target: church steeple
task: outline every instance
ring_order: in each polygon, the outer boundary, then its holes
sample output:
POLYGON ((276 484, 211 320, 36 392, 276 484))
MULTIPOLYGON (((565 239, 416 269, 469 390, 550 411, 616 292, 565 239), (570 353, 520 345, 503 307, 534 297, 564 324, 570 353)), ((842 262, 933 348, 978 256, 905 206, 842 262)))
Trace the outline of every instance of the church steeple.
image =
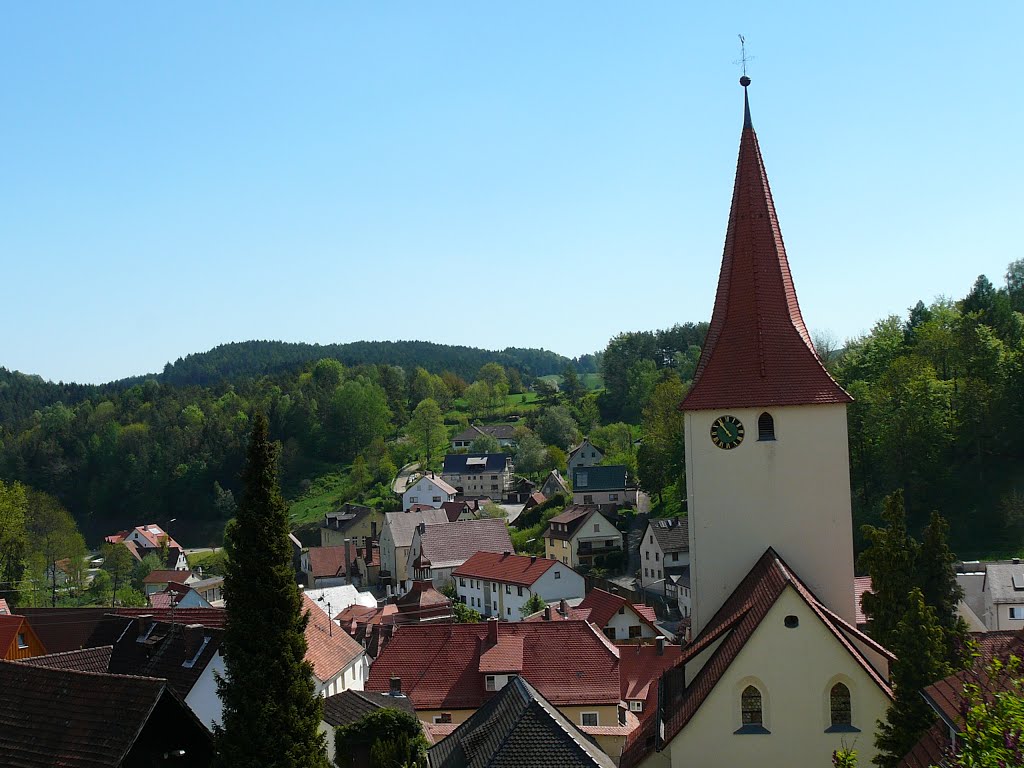
POLYGON ((852 398, 832 379, 816 354, 799 307, 763 161, 751 119, 747 89, 751 80, 744 75, 740 81, 744 88, 744 120, 730 214, 719 281, 711 323, 691 389, 681 406, 685 410, 791 405, 851 403, 852 398))

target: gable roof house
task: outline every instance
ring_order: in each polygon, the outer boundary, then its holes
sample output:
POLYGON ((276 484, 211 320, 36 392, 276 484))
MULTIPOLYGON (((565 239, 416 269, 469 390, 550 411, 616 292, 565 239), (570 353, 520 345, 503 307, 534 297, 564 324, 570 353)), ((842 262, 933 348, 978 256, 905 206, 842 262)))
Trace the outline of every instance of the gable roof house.
POLYGON ((349 540, 345 540, 341 545, 304 548, 301 558, 301 568, 307 587, 318 588, 350 584, 354 573, 353 565, 356 547, 349 540))
POLYGON ((604 509, 615 510, 626 505, 637 505, 637 488, 630 485, 628 478, 628 468, 623 465, 604 465, 574 469, 572 474, 573 490, 573 502, 577 504, 597 505, 604 509))
POLYGON ((150 606, 160 608, 208 608, 212 607, 211 603, 201 594, 191 586, 171 581, 161 592, 152 593, 147 596, 150 606))
POLYGON ((534 593, 546 602, 582 598, 586 591, 583 577, 561 562, 535 556, 514 555, 507 551, 497 552, 478 551, 453 572, 452 576, 460 600, 486 617, 496 617, 508 621, 520 621, 523 617, 521 610, 534 593))
POLYGON ((615 762, 599 748, 571 721, 522 678, 514 677, 496 695, 445 738, 428 750, 429 768, 488 768, 549 765, 561 768, 614 768, 615 762))
POLYGON ((408 484, 402 496, 403 504, 403 510, 408 511, 414 504, 422 504, 436 509, 441 508, 444 503, 454 501, 457 494, 456 489, 442 478, 431 473, 422 474, 416 481, 408 484))
POLYGON ((167 557, 165 568, 171 570, 189 571, 189 567, 183 548, 165 531, 157 524, 153 523, 140 526, 105 537, 105 542, 113 544, 123 543, 132 554, 135 559, 140 560, 147 554, 159 552, 163 546, 167 545, 167 557))
POLYGON ((573 505, 551 519, 543 534, 546 558, 560 561, 574 569, 599 564, 609 554, 621 551, 623 547, 623 536, 612 522, 602 515, 595 505, 573 505))
POLYGON ((408 562, 408 554, 417 527, 422 523, 428 526, 449 522, 448 515, 443 509, 415 510, 385 513, 384 527, 380 537, 380 580, 393 586, 401 585, 411 577, 407 568, 408 562))
POLYGON ((619 649, 586 622, 574 621, 551 623, 504 623, 493 619, 484 623, 445 625, 419 624, 400 628, 372 665, 366 690, 383 692, 389 690, 393 676, 401 679, 404 693, 410 698, 422 722, 462 724, 515 678, 523 678, 562 713, 608 752, 639 724, 620 706, 621 696, 619 649))
POLYGON ((351 688, 361 690, 364 686, 369 667, 369 660, 363 647, 338 626, 309 596, 303 594, 303 605, 310 617, 304 632, 307 644, 306 660, 312 663, 317 695, 329 696, 351 688))
POLYGON ((324 519, 320 526, 320 546, 331 546, 342 545, 345 539, 349 539, 355 546, 365 546, 367 540, 374 540, 378 539, 380 514, 370 507, 346 502, 340 507, 325 514, 324 519))
POLYGON ((637 642, 654 639, 662 634, 655 623, 657 618, 653 608, 643 604, 634 604, 619 595, 599 589, 593 589, 572 611, 572 615, 585 619, 599 629, 610 639, 617 642, 637 642))
POLYGON ((187 570, 183 571, 171 569, 159 569, 150 572, 143 580, 143 587, 147 596, 157 592, 161 592, 172 582, 180 584, 189 585, 200 580, 198 576, 187 570))
POLYGON ((597 466, 604 459, 604 454, 590 442, 589 438, 585 438, 581 444, 572 448, 569 452, 567 458, 567 477, 572 478, 575 470, 582 468, 597 466))
POLYGON ((687 617, 690 613, 690 587, 689 580, 690 558, 688 518, 650 519, 640 543, 641 587, 659 589, 665 596, 675 598, 682 616, 687 617))
POLYGON ((435 525, 421 525, 415 530, 408 554, 407 571, 420 581, 430 581, 437 587, 443 587, 451 578, 452 572, 478 552, 513 552, 513 547, 507 525, 502 518, 480 518, 482 519, 451 522, 435 525))
POLYGON ((43 655, 48 652, 29 622, 22 615, 0 614, 0 659, 14 661, 43 655))
POLYGON ((508 454, 498 453, 496 454, 446 454, 442 470, 442 479, 457 489, 458 493, 465 496, 485 496, 496 502, 501 502, 513 488, 512 461, 508 454))
POLYGON ((165 754, 180 754, 187 765, 202 768, 211 764, 214 754, 212 736, 172 692, 165 680, 51 668, 20 663, 0 662, 0 744, 4 764, 21 768, 134 768, 162 763, 165 754))
MULTIPOLYGON (((665 715, 646 720, 641 730, 631 736, 621 762, 622 767, 662 764, 667 758, 653 753, 669 750, 672 764, 685 759, 701 765, 749 764, 757 759, 760 739, 730 740, 727 736, 768 733, 827 756, 840 746, 845 734, 873 731, 893 699, 888 677, 892 654, 823 605, 773 549, 769 547, 711 620, 682 652, 680 662, 662 675, 658 711, 665 715), (815 695, 808 696, 807 683, 794 687, 792 680, 813 681, 815 695), (723 718, 734 730, 724 732, 713 724, 723 718), (785 725, 793 714, 801 725, 799 731, 785 725)), ((862 753, 871 752, 870 745, 863 745, 862 753)))
POLYGON ((11 611, 5 599, 0 598, 0 615, 10 615, 11 611))
POLYGON ((570 495, 570 490, 567 483, 558 470, 551 470, 539 488, 539 492, 549 499, 557 494, 570 495))
POLYGON ((451 443, 453 451, 468 450, 473 441, 482 436, 490 436, 496 439, 500 447, 506 447, 515 445, 515 426, 510 424, 497 424, 495 425, 472 425, 453 437, 451 443))

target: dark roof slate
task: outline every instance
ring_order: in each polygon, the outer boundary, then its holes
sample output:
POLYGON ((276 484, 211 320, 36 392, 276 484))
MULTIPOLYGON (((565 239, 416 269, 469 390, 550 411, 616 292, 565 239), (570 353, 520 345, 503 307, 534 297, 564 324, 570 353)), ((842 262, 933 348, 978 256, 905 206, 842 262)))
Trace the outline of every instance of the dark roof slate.
POLYGON ((628 480, 627 476, 628 470, 625 465, 602 465, 604 466, 583 467, 573 470, 573 488, 575 493, 597 492, 623 490, 627 488, 628 480))
POLYGON ((504 471, 510 455, 504 453, 488 454, 447 454, 444 459, 442 474, 472 474, 480 472, 492 472, 499 473, 504 471), (472 459, 482 459, 486 459, 480 466, 467 469, 467 462, 472 459))
POLYGON ((579 729, 523 679, 517 677, 510 680, 500 692, 445 738, 427 751, 430 768, 614 768, 614 761, 589 740, 579 729))
POLYGON ((655 537, 663 553, 689 551, 688 517, 675 518, 655 519, 649 520, 649 532, 655 537))
POLYGON ((108 672, 113 649, 112 645, 50 654, 19 660, 18 663, 55 669, 63 669, 87 672, 104 673, 108 672))
POLYGON ((404 696, 396 697, 388 694, 364 691, 348 690, 325 698, 323 705, 323 720, 333 727, 337 727, 353 723, 370 713, 382 708, 392 708, 415 714, 415 710, 410 699, 404 696))

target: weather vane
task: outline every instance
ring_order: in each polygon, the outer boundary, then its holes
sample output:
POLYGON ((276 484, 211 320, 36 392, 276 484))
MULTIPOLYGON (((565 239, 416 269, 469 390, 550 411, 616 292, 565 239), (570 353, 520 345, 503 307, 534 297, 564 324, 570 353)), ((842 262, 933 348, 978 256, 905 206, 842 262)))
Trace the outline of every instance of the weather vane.
POLYGON ((738 36, 741 46, 741 58, 733 62, 733 63, 742 67, 742 76, 741 81, 746 80, 747 82, 742 84, 746 85, 749 84, 749 78, 747 75, 747 63, 754 60, 755 57, 748 57, 745 52, 745 39, 744 35, 740 34, 738 36))

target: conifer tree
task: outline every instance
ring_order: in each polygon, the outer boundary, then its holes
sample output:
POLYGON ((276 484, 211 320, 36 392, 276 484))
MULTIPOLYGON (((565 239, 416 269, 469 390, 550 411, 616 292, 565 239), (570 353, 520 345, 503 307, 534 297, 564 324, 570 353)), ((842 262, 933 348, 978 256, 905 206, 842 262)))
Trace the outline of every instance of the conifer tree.
POLYGON ((909 608, 908 598, 915 581, 919 544, 908 534, 902 489, 885 498, 882 517, 886 527, 864 526, 863 531, 871 545, 860 554, 859 565, 872 579, 872 591, 863 595, 862 606, 866 617, 868 634, 885 647, 889 647, 898 625, 909 608))
POLYGON ((328 768, 325 740, 318 730, 322 712, 321 700, 315 693, 311 664, 304 660, 307 647, 303 633, 307 620, 293 574, 287 523, 287 509, 278 487, 275 446, 269 441, 267 417, 257 414, 250 439, 246 466, 242 475, 244 489, 235 520, 229 526, 225 538, 228 559, 225 576, 226 625, 222 647, 227 672, 218 681, 218 693, 223 703, 222 724, 215 729, 219 768, 328 768))
POLYGON ((953 565, 957 559, 947 543, 948 522, 935 510, 924 530, 918 559, 917 583, 921 588, 925 603, 934 608, 937 620, 943 632, 946 660, 956 668, 964 668, 969 660, 968 628, 956 609, 963 596, 963 591, 957 582, 953 565))
POLYGON ((952 671, 944 658, 943 635, 933 609, 926 605, 920 589, 915 587, 910 593, 908 610, 892 635, 890 648, 897 657, 891 668, 891 680, 894 690, 894 701, 887 710, 885 722, 879 721, 876 742, 879 752, 872 761, 881 768, 894 768, 934 721, 935 713, 920 694, 921 690, 948 675, 952 671))

